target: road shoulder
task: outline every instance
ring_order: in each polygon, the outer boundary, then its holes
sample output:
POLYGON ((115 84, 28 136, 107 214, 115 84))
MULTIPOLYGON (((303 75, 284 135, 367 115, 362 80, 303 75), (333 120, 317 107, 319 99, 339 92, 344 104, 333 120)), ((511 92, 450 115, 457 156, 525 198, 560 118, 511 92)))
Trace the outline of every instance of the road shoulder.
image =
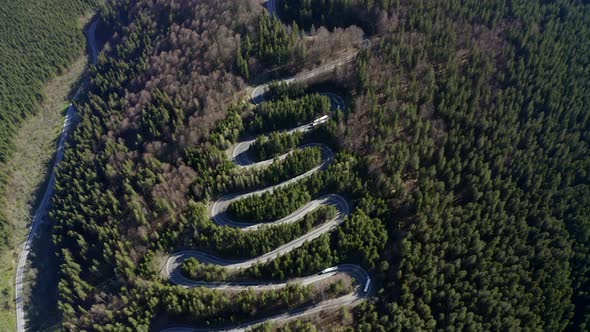
POLYGON ((13 331, 15 327, 14 300, 14 278, 18 257, 21 250, 21 243, 27 236, 35 208, 43 196, 55 155, 56 148, 62 129, 69 97, 76 88, 74 86, 84 74, 87 64, 87 55, 81 55, 63 74, 55 78, 45 85, 43 92, 45 98, 39 106, 39 111, 27 119, 20 128, 15 140, 16 149, 10 161, 5 164, 11 176, 7 185, 8 190, 7 195, 3 199, 2 207, 15 232, 15 246, 9 250, 3 251, 0 255, 0 292, 2 299, 0 303, 0 331, 13 331))

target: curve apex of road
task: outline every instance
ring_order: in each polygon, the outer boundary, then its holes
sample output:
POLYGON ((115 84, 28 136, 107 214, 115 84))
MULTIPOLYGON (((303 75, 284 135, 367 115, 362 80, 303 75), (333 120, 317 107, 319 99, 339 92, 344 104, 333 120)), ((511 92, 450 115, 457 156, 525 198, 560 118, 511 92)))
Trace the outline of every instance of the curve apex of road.
MULTIPOLYGON (((19 255, 15 278, 15 299, 16 323, 16 328, 17 332, 26 332, 26 325, 23 294, 24 278, 27 260, 30 253, 32 242, 38 235, 39 227, 45 220, 45 218, 55 186, 56 176, 55 172, 58 165, 63 159, 66 140, 73 127, 73 123, 76 116, 76 109, 71 103, 67 111, 58 145, 54 162, 52 167, 48 184, 42 200, 36 210, 31 223, 31 228, 25 242, 19 255)), ((98 49, 95 38, 96 28, 98 21, 96 18, 89 27, 88 32, 88 41, 91 47, 92 52, 91 57, 94 65, 98 58, 98 49)), ((79 88, 74 97, 75 100, 80 92, 79 88)))

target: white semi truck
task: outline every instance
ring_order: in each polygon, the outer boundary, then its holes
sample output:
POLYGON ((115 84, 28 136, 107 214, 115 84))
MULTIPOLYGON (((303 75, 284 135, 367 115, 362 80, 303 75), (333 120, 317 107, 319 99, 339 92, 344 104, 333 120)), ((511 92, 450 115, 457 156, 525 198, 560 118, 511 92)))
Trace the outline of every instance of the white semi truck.
POLYGON ((329 117, 328 115, 324 115, 319 118, 316 119, 312 122, 311 127, 314 127, 320 124, 324 123, 328 121, 329 117))
POLYGON ((336 271, 339 268, 337 267, 332 267, 325 269, 319 272, 320 275, 323 274, 336 271))

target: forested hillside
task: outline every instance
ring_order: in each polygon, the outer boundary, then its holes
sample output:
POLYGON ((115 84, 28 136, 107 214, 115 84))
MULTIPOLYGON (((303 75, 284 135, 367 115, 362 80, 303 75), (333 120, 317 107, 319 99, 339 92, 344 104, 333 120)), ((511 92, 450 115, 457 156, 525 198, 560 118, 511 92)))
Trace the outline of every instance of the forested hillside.
POLYGON ((385 20, 378 20, 384 17, 379 15, 386 13, 389 8, 393 8, 393 1, 388 0, 293 0, 291 1, 277 1, 278 13, 282 20, 289 22, 293 22, 306 29, 325 27, 331 30, 338 27, 347 27, 353 25, 363 28, 366 33, 374 33, 380 24, 389 23, 385 20))
MULTIPOLYGON (((252 149, 262 158, 283 152, 302 142, 267 131, 288 129, 329 113, 330 121, 308 134, 336 151, 333 159, 320 171, 269 195, 251 196, 230 204, 227 212, 241 218, 267 222, 266 217, 281 218, 307 202, 327 194, 343 195, 352 207, 342 225, 275 259, 231 273, 218 266, 187 259, 182 267, 183 277, 196 280, 283 280, 311 275, 337 264, 358 264, 372 276, 376 300, 357 307, 351 318, 343 309, 330 324, 354 331, 427 330, 587 330, 589 318, 590 174, 589 128, 590 76, 590 5, 578 2, 432 1, 289 1, 291 16, 281 24, 254 0, 110 1, 101 10, 104 22, 115 34, 91 78, 90 91, 79 107, 82 118, 60 168, 51 218, 57 223, 53 231, 61 266, 59 289, 62 327, 66 330, 155 330, 179 323, 209 327, 241 323, 317 302, 317 296, 333 297, 348 289, 337 282, 326 289, 292 286, 272 293, 236 292, 180 287, 161 275, 168 255, 188 248, 231 259, 257 257, 329 220, 334 211, 310 213, 296 223, 266 227, 246 234, 208 218, 212 202, 223 195, 257 189, 290 179, 319 164, 318 150, 302 150, 263 169, 238 168, 225 151, 246 135, 264 134, 274 141, 259 140, 252 149), (319 86, 272 85, 263 105, 251 105, 247 94, 260 77, 279 76, 342 53, 359 42, 359 30, 348 25, 359 24, 372 39, 370 46, 319 86), (283 25, 291 19, 311 20, 315 26, 348 27, 305 36, 297 26, 283 25), (348 101, 346 110, 331 110, 328 99, 311 91, 336 88, 348 101), (334 18, 342 10, 358 13, 349 20, 334 18), (313 2, 326 11, 323 16, 307 9, 313 2), (333 40, 318 51, 319 40, 333 40)), ((309 325, 294 323, 295 328, 313 329, 309 325)))
MULTIPOLYGON (((76 56, 80 54, 85 44, 85 39, 79 27, 79 17, 91 7, 92 0, 34 0, 30 1, 0 1, 0 75, 2 79, 0 85, 0 203, 6 190, 5 183, 7 174, 1 165, 8 160, 14 148, 12 139, 22 121, 29 115, 35 112, 41 97, 41 88, 44 83, 68 66, 76 56)), ((0 207, 0 250, 10 243, 12 231, 0 207)))
POLYGON ((590 133, 588 104, 590 96, 590 7, 587 3, 563 1, 547 2, 525 1, 509 3, 504 1, 442 2, 402 1, 396 9, 394 21, 379 47, 359 58, 356 109, 345 123, 346 145, 360 154, 369 156, 372 178, 390 204, 390 230, 398 242, 390 244, 387 254, 392 255, 384 293, 375 308, 377 313, 364 315, 361 324, 363 330, 419 329, 450 328, 480 330, 538 329, 549 330, 587 330, 590 317, 589 279, 590 133))

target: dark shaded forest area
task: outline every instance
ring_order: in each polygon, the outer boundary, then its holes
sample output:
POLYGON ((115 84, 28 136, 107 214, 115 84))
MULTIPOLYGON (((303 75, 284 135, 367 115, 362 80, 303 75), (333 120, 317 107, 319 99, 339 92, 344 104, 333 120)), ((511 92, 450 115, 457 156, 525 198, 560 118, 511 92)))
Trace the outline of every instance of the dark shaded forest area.
MULTIPOLYGON (((338 263, 353 262, 369 270, 379 288, 375 302, 362 304, 354 313, 354 331, 428 330, 439 329, 506 330, 514 329, 587 330, 589 322, 590 170, 589 132, 590 72, 590 5, 582 2, 434 1, 403 0, 395 1, 322 1, 323 6, 362 8, 358 18, 375 24, 371 29, 358 24, 374 36, 373 43, 333 79, 347 90, 351 103, 318 133, 339 152, 330 167, 305 182, 311 196, 335 192, 348 197, 356 209, 335 232, 321 237, 273 261, 245 272, 252 276, 281 279, 311 274, 338 263)), ((60 167, 51 217, 55 221, 54 238, 61 263, 60 296, 61 326, 66 330, 145 330, 165 319, 181 319, 206 326, 251 320, 274 301, 284 309, 289 303, 313 301, 308 289, 290 288, 276 294, 240 294, 233 298, 221 292, 168 285, 159 275, 162 254, 188 247, 228 254, 227 241, 241 258, 270 250, 265 239, 272 237, 274 246, 289 240, 285 232, 300 233, 316 221, 241 236, 211 223, 202 202, 228 192, 257 188, 284 177, 280 166, 261 172, 241 172, 228 159, 224 150, 249 130, 275 129, 273 118, 303 122, 327 111, 327 100, 298 88, 274 87, 273 101, 254 108, 242 100, 250 81, 272 68, 300 68, 316 42, 298 34, 296 28, 274 23, 256 1, 230 0, 109 1, 101 10, 105 23, 115 32, 91 79, 90 93, 79 105, 82 119, 66 152, 66 159, 60 167), (273 47, 276 40, 285 41, 290 47, 273 47)), ((343 28, 352 23, 334 18, 328 9, 324 23, 343 28)), ((303 161, 295 157, 282 163, 292 163, 292 174, 301 173, 303 161)), ((192 263, 185 273, 217 275, 192 263)), ((338 53, 333 49, 325 50, 326 58, 338 53)))
POLYGON ((548 2, 460 1, 431 2, 400 1, 395 13, 398 26, 392 26, 379 47, 359 58, 356 106, 342 132, 349 148, 368 156, 371 176, 390 206, 389 228, 394 239, 386 253, 393 256, 379 303, 362 318, 361 329, 370 330, 454 328, 480 330, 504 330, 516 328, 554 330, 587 330, 590 317, 589 215, 590 167, 589 132, 590 64, 590 7, 587 3, 563 1, 548 2))

